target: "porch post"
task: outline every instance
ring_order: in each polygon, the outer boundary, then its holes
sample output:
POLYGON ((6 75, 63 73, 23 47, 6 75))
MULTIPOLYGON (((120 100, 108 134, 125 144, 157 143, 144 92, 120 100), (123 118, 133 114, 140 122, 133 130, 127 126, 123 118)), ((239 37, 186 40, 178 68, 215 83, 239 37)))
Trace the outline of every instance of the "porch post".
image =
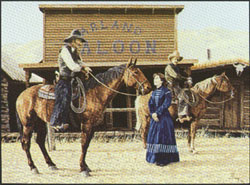
POLYGON ((27 89, 30 85, 29 82, 29 81, 31 77, 31 75, 30 71, 26 69, 25 72, 25 81, 26 79, 25 84, 27 89))

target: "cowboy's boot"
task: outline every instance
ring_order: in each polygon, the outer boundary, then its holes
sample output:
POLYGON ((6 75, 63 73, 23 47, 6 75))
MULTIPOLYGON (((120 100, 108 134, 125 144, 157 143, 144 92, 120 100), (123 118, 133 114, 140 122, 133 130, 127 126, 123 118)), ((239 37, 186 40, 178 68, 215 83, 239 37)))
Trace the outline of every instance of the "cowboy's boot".
POLYGON ((65 123, 67 124, 63 124, 52 127, 55 131, 62 132, 66 131, 68 129, 69 125, 70 124, 65 123))
POLYGON ((189 121, 193 118, 189 116, 184 116, 186 117, 177 118, 176 122, 177 121, 180 121, 178 122, 183 123, 185 121, 189 121))
POLYGON ((182 123, 186 120, 185 119, 184 117, 179 117, 175 120, 178 121, 181 123, 182 123))
POLYGON ((191 116, 187 116, 186 119, 186 121, 189 121, 193 118, 191 116))

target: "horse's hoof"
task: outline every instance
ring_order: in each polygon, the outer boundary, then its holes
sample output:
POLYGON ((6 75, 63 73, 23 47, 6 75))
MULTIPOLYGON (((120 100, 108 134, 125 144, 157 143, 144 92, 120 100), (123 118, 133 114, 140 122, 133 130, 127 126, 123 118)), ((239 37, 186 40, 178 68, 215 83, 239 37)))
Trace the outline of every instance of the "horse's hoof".
POLYGON ((59 169, 55 166, 49 166, 49 169, 53 171, 57 170, 59 169))
POLYGON ((88 166, 86 170, 89 172, 93 172, 92 171, 88 166))
POLYGON ((34 169, 31 169, 32 174, 39 174, 39 170, 38 172, 37 168, 32 168, 34 169))
POLYGON ((193 155, 194 154, 197 154, 199 152, 195 150, 192 150, 193 155))
POLYGON ((89 177, 90 175, 88 171, 84 171, 80 172, 83 177, 89 177))

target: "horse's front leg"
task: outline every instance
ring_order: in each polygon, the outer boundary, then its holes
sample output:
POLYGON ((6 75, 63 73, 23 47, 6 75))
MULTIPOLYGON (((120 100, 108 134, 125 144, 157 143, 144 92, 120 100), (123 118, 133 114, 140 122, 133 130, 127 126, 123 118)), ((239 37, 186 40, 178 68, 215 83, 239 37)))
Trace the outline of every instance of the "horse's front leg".
POLYGON ((94 134, 94 132, 90 123, 86 123, 88 124, 81 124, 81 139, 82 137, 81 143, 82 153, 80 159, 80 171, 83 176, 86 177, 90 176, 89 172, 91 172, 91 171, 86 163, 85 158, 86 158, 87 150, 89 146, 89 144, 94 134))
POLYGON ((146 149, 147 133, 146 135, 145 131, 146 133, 145 128, 141 128, 141 135, 143 142, 143 148, 146 149))
POLYGON ((192 122, 190 126, 190 132, 188 141, 189 147, 189 151, 195 154, 196 153, 198 152, 195 150, 194 142, 197 129, 197 125, 198 121, 196 120, 192 122))
POLYGON ((142 122, 141 129, 141 135, 143 142, 143 148, 146 149, 147 139, 148 132, 150 123, 150 117, 148 117, 144 116, 146 117, 141 116, 143 117, 141 121, 142 122))

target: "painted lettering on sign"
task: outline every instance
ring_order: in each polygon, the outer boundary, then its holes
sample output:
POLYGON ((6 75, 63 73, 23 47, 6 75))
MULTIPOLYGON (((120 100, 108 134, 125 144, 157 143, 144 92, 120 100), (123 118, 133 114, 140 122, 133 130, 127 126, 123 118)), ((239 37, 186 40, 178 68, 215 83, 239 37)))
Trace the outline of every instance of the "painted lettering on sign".
MULTIPOLYGON (((141 41, 135 40, 131 40, 127 45, 121 40, 115 40, 110 42, 111 51, 116 54, 122 54, 125 50, 125 48, 128 48, 128 51, 132 54, 137 54, 141 52, 143 52, 146 54, 155 54, 156 52, 156 40, 150 40, 141 41), (144 49, 146 50, 142 51, 142 44, 145 45, 144 49)), ((112 31, 116 31, 120 30, 120 31, 133 34, 137 36, 137 38, 142 34, 142 30, 139 26, 126 22, 121 23, 116 20, 109 26, 105 24, 103 20, 98 21, 100 22, 91 22, 88 27, 82 27, 81 31, 83 35, 87 35, 98 31, 108 30, 112 31)), ((101 47, 104 45, 103 41, 97 40, 96 43, 96 54, 104 55, 109 54, 108 50, 107 49, 107 43, 105 44, 106 48, 101 47)), ((89 55, 94 51, 91 51, 90 46, 88 42, 84 42, 83 48, 81 52, 83 54, 89 55)))
MULTIPOLYGON (((112 49, 113 52, 117 54, 121 54, 123 53, 125 49, 125 45, 123 41, 119 40, 115 40, 111 45, 112 49)), ((132 54, 136 54, 140 53, 141 49, 141 45, 139 41, 131 41, 128 45, 130 53, 132 54)), ((155 54, 156 52, 156 42, 155 40, 151 41, 146 40, 145 42, 146 44, 145 54, 151 54, 151 53, 155 54)), ((100 54, 102 55, 109 54, 108 51, 102 48, 102 44, 101 41, 97 40, 97 45, 96 54, 100 54)), ((91 51, 90 46, 88 42, 84 42, 83 47, 81 51, 81 54, 85 54, 90 55, 91 53, 91 51)))
POLYGON ((124 45, 123 41, 117 40, 115 40, 112 45, 112 50, 113 48, 114 53, 120 54, 123 53, 124 49, 124 45), (119 47, 120 45, 120 49, 116 49, 119 48, 118 45, 119 47))
POLYGON ((123 32, 127 32, 132 33, 136 35, 140 35, 141 33, 141 28, 135 25, 125 22, 121 24, 116 20, 115 20, 110 28, 106 25, 104 24, 103 20, 98 21, 100 22, 91 22, 88 29, 84 27, 83 26, 81 31, 83 35, 87 35, 87 34, 101 30, 106 30, 108 29, 113 30, 117 30, 121 29, 123 32))

